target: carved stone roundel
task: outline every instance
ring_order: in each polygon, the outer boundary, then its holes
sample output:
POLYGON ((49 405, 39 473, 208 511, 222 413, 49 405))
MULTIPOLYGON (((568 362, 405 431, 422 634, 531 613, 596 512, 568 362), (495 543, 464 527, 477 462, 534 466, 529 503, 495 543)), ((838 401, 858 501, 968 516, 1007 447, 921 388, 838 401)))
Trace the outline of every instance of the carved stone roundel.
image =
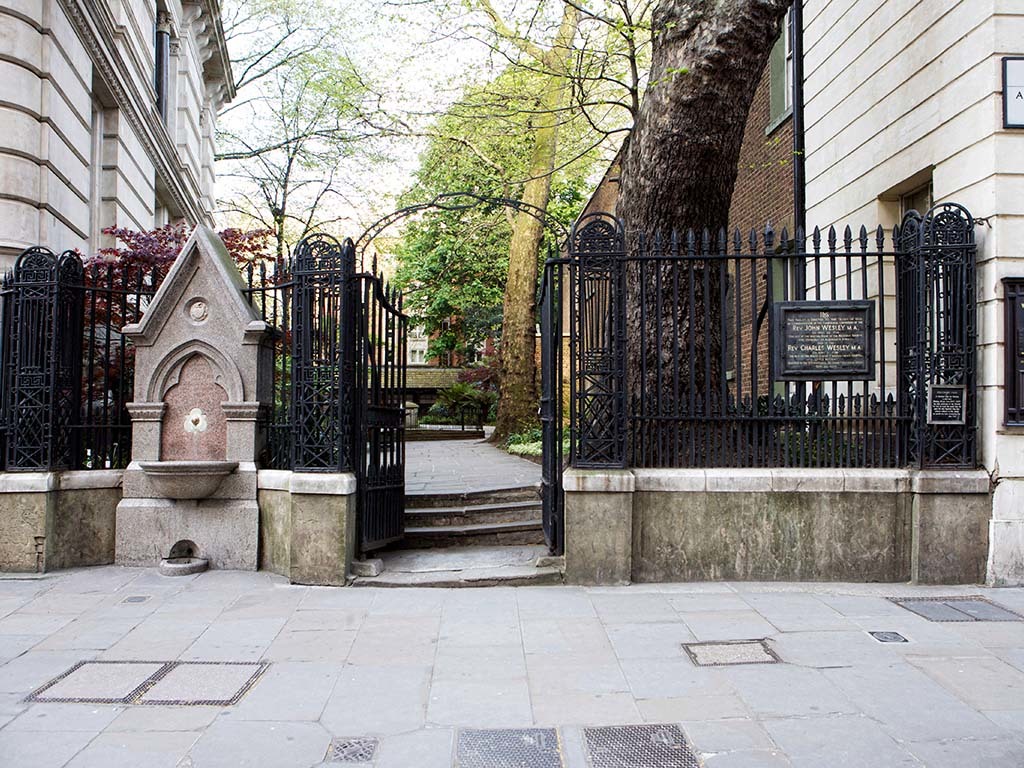
POLYGON ((205 322, 208 317, 208 305, 205 299, 197 298, 189 302, 187 306, 187 312, 189 317, 193 322, 198 323, 205 322))

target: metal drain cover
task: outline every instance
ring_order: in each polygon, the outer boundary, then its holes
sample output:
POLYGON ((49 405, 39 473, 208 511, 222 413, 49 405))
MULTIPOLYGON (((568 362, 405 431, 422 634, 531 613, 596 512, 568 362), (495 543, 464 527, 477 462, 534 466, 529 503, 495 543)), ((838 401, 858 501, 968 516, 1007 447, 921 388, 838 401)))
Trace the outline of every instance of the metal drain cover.
POLYGON ((909 642, 906 637, 897 632, 887 631, 872 631, 868 633, 879 642, 884 643, 907 643, 909 642))
POLYGON ((583 729, 591 768, 700 768, 699 761, 689 746, 681 729, 676 725, 649 724, 620 726, 590 727, 583 729))
POLYGON ((267 662, 145 661, 88 660, 79 662, 56 678, 43 685, 25 699, 30 702, 46 702, 145 705, 200 705, 229 706, 237 703, 256 682, 269 666, 267 662))
POLYGON ((145 602, 151 598, 147 595, 131 595, 122 600, 122 603, 141 603, 145 602))
POLYGON ((325 759, 329 762, 354 763, 368 763, 373 761, 378 743, 376 738, 355 738, 341 739, 335 738, 331 742, 325 759))
POLYGON ((563 768, 557 731, 552 728, 522 728, 518 729, 470 729, 459 731, 457 757, 457 768, 563 768))
POLYGON ((683 647, 693 663, 699 666, 719 666, 757 664, 770 664, 779 663, 780 659, 769 647, 763 639, 759 640, 748 640, 717 642, 684 643, 683 647))
POLYGON ((981 596, 968 596, 906 597, 893 597, 887 598, 892 602, 933 622, 967 622, 978 621, 1017 622, 1024 621, 1024 617, 981 596))

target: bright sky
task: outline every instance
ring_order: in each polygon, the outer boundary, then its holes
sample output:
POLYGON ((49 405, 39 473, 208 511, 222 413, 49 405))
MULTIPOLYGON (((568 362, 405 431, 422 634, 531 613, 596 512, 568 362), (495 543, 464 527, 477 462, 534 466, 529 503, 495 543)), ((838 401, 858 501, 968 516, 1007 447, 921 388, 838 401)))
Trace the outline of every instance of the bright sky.
MULTIPOLYGON (((406 4, 371 0, 370 4, 351 0, 324 0, 336 8, 340 16, 349 18, 344 39, 336 42, 340 52, 347 54, 361 71, 385 96, 382 106, 416 128, 422 128, 429 123, 431 113, 441 112, 455 99, 474 72, 483 78, 490 65, 486 46, 467 39, 456 25, 448 38, 438 34, 434 6, 427 3, 406 4)), ((424 140, 415 138, 389 140, 386 145, 387 163, 347 162, 343 168, 343 186, 347 202, 334 198, 330 215, 351 219, 353 223, 340 225, 343 234, 355 237, 369 223, 394 209, 396 196, 410 186, 424 140)), ((218 169, 218 194, 223 199, 237 194, 246 183, 230 177, 231 163, 220 163, 218 169)), ((237 112, 223 117, 224 121, 235 121, 234 130, 241 130, 236 122, 247 118, 237 112)), ((248 95, 242 91, 236 101, 248 95)))

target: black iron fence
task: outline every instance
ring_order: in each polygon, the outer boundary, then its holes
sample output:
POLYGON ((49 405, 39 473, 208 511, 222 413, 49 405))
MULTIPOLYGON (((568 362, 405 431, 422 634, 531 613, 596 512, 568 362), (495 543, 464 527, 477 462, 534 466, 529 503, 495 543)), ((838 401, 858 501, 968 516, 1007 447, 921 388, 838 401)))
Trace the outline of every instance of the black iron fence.
POLYGON ((70 250, 58 255, 41 246, 24 250, 2 282, 2 376, 0 380, 0 431, 3 441, 2 468, 9 471, 121 468, 130 460, 131 429, 126 404, 132 400, 134 379, 134 350, 120 328, 139 321, 164 274, 156 267, 107 262, 84 263, 78 254, 70 250))
MULTIPOLYGON (((601 213, 582 219, 572 233, 569 259, 549 262, 548 272, 568 270, 565 301, 570 303, 571 462, 578 467, 974 467, 976 463, 976 325, 973 219, 963 207, 946 203, 921 216, 912 212, 890 233, 880 228, 776 235, 769 227, 762 233, 691 232, 626 239, 620 222, 601 213)), ((562 340, 546 337, 558 326, 548 318, 543 330, 549 349, 562 340)))

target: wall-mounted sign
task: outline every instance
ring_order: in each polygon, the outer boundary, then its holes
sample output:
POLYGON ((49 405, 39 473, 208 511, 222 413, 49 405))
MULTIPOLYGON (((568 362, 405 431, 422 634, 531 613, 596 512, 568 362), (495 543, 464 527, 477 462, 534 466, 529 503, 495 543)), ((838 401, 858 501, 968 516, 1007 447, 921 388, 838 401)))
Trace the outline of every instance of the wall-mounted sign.
POLYGON ((1024 57, 1006 57, 1002 58, 1003 66, 1004 128, 1024 128, 1024 57))
POLYGON ((1004 420, 1006 425, 1015 426, 1024 426, 1024 277, 1009 277, 1003 279, 1005 316, 1004 326, 1005 352, 1004 377, 1004 420))
POLYGON ((962 385, 930 385, 928 389, 928 400, 927 423, 937 425, 964 425, 966 420, 966 387, 962 385))
POLYGON ((773 307, 773 360, 775 378, 779 380, 872 380, 875 375, 874 340, 874 301, 792 301, 775 303, 773 307))

